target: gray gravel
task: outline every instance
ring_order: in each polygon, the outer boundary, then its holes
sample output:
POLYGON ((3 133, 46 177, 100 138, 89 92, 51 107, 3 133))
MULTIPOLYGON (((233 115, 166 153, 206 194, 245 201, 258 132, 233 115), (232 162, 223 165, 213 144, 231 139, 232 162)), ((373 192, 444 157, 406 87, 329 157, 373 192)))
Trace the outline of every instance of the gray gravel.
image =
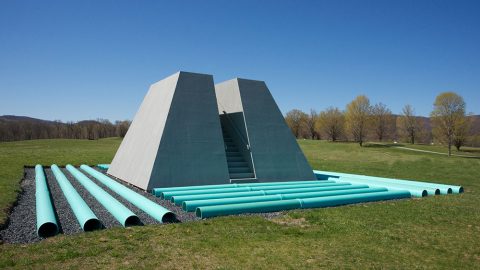
MULTIPOLYGON (((5 228, 0 231, 0 236, 3 242, 10 243, 27 243, 36 242, 42 240, 36 233, 35 190, 35 170, 32 168, 25 168, 25 177, 21 184, 22 191, 19 195, 17 203, 10 215, 5 228)), ((44 167, 47 180, 57 218, 57 222, 61 233, 70 235, 83 232, 67 201, 50 168, 44 167)), ((109 228, 122 226, 77 180, 64 168, 62 168, 63 173, 99 219, 103 225, 103 228, 109 228)), ((172 211, 176 216, 176 220, 171 222, 185 222, 199 220, 193 213, 186 213, 181 208, 174 205, 167 201, 163 201, 149 193, 145 192, 122 181, 117 181, 142 195, 172 211)), ((138 216, 142 224, 162 224, 157 221, 109 189, 92 177, 85 173, 90 179, 123 204, 138 216)))
MULTIPOLYGON (((17 203, 10 215, 6 226, 0 232, 0 237, 3 242, 12 243, 26 243, 37 242, 43 239, 36 235, 35 188, 35 168, 25 168, 25 176, 21 183, 22 192, 19 195, 17 203)), ((55 178, 49 167, 44 167, 46 176, 58 222, 60 233, 71 235, 83 232, 55 178)), ((77 181, 65 168, 61 168, 66 177, 85 201, 102 223, 104 229, 123 226, 77 181)), ((120 180, 110 177, 113 179, 171 211, 176 215, 176 220, 171 222, 188 222, 200 220, 194 213, 188 213, 168 201, 162 200, 153 195, 120 180)), ((162 224, 157 221, 112 191, 94 178, 86 173, 84 173, 94 182, 136 214, 139 218, 142 224, 162 224)), ((239 216, 247 216, 254 215, 264 217, 268 219, 282 215, 282 212, 274 212, 272 213, 242 214, 239 216)), ((106 171, 98 170, 104 173, 106 171)))
POLYGON ((13 209, 7 221, 6 228, 0 232, 0 236, 3 242, 18 243, 22 243, 35 242, 41 240, 36 234, 35 203, 35 181, 34 176, 35 174, 34 169, 25 169, 25 175, 24 180, 21 181, 21 188, 22 190, 18 197, 17 204, 13 209))

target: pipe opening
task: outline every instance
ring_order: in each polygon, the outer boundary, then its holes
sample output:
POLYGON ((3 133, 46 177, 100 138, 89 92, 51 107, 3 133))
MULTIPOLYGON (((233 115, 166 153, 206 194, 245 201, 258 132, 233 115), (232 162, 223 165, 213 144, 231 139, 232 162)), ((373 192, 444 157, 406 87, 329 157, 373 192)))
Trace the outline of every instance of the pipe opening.
POLYGON ((84 231, 91 231, 103 228, 101 222, 97 219, 91 218, 93 219, 90 219, 85 222, 83 227, 84 231))
POLYGON ((200 207, 198 207, 195 211, 197 217, 203 218, 202 217, 202 212, 200 207))
POLYGON ((182 204, 182 208, 185 212, 187 210, 187 206, 185 200, 182 204))
POLYGON ((175 200, 174 201, 174 196, 172 196, 170 200, 171 203, 173 204, 175 200))
POLYGON ((423 190, 421 195, 423 196, 421 197, 425 197, 428 196, 428 192, 425 190, 423 190))
POLYGON ((464 188, 462 187, 459 188, 459 193, 463 193, 464 192, 464 188))
POLYGON ((439 189, 435 189, 435 195, 440 195, 440 190, 439 189))
POLYGON ((134 215, 130 216, 125 220, 124 226, 126 227, 133 226, 137 226, 142 225, 142 223, 138 217, 134 215))
POLYGON ((39 227, 38 231, 38 235, 41 237, 45 238, 53 236, 57 234, 58 232, 58 226, 54 223, 50 222, 46 222, 39 227))
POLYGON ((447 190, 447 194, 452 194, 453 192, 451 188, 448 188, 447 190))
POLYGON ((175 215, 175 214, 171 212, 167 212, 169 213, 164 214, 162 218, 162 223, 174 223, 178 222, 178 220, 175 215))

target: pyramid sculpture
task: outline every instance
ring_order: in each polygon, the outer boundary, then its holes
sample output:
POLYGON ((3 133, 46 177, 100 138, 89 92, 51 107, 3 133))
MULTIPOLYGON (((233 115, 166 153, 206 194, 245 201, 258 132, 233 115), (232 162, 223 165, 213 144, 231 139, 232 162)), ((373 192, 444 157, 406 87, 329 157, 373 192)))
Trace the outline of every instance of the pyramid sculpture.
POLYGON ((144 99, 136 115, 109 168, 107 173, 145 190, 160 187, 221 184, 239 182, 255 182, 315 180, 313 172, 264 82, 241 79, 235 79, 214 85, 212 75, 184 72, 178 72, 152 85, 144 99))
MULTIPOLYGON (((242 79, 237 78, 215 85, 219 113, 225 117, 229 115, 239 115, 239 118, 243 117, 246 136, 249 143, 249 150, 251 154, 251 158, 255 173, 255 178, 260 182, 307 180, 316 180, 311 168, 306 159, 290 129, 287 125, 281 112, 278 107, 265 83, 261 81, 242 79)), ((229 117, 231 120, 235 117, 229 117)))
POLYGON ((154 187, 223 184, 229 181, 226 157, 218 113, 213 80, 214 76, 184 72, 179 72, 152 85, 149 90, 132 122, 130 127, 111 164, 107 173, 143 189, 149 190, 154 187))

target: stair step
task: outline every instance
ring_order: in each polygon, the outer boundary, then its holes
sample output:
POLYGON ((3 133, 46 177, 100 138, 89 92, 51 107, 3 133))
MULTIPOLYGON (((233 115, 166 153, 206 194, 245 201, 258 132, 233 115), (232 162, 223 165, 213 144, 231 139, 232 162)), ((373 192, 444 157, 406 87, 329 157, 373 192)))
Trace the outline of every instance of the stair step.
POLYGON ((248 163, 243 161, 239 162, 228 162, 228 166, 229 168, 232 167, 248 167, 248 163))
POLYGON ((233 142, 232 138, 225 138, 224 136, 224 142, 233 142))
POLYGON ((241 156, 227 156, 227 162, 245 162, 244 158, 241 156))
POLYGON ((251 171, 249 167, 229 167, 229 172, 230 174, 235 173, 251 173, 251 171))
POLYGON ((238 151, 236 152, 226 152, 227 157, 241 157, 241 155, 238 151))
POLYGON ((227 146, 226 149, 227 152, 239 152, 238 148, 235 146, 227 146))
POLYGON ((254 178, 254 174, 252 173, 231 173, 230 175, 230 179, 239 179, 250 178, 254 178))

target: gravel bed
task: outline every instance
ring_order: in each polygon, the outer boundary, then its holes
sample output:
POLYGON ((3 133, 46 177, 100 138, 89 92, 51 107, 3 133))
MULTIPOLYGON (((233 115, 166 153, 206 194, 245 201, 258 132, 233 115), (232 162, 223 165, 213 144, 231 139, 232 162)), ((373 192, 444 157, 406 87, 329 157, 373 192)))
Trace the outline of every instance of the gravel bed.
MULTIPOLYGON (((25 168, 25 178, 21 182, 22 191, 19 195, 17 203, 10 215, 5 228, 0 231, 0 237, 3 242, 10 243, 26 243, 37 242, 43 239, 36 234, 35 187, 35 168, 25 168)), ((50 168, 44 167, 44 169, 50 191, 60 233, 70 235, 83 232, 64 195, 50 168)), ((123 226, 64 168, 60 168, 70 182, 92 210, 100 221, 105 229, 123 226)), ((113 179, 171 211, 176 215, 176 220, 171 222, 186 222, 199 220, 194 213, 186 213, 179 207, 172 204, 168 201, 162 200, 147 192, 111 177, 113 179)), ((137 215, 142 223, 138 225, 158 224, 162 224, 115 193, 94 178, 82 171, 87 176, 95 183, 137 215)))
MULTIPOLYGON (((19 195, 16 205, 10 215, 7 223, 3 230, 0 231, 0 238, 3 242, 10 243, 29 243, 41 241, 43 239, 37 236, 36 231, 35 192, 35 168, 25 168, 25 176, 21 183, 22 192, 19 195)), ((71 235, 83 232, 51 170, 48 166, 44 168, 53 203, 56 214, 60 232, 66 235, 71 235)), ((61 169, 63 173, 99 219, 105 229, 122 226, 65 168, 61 169)), ((200 220, 194 213, 183 211, 180 207, 159 198, 134 186, 110 176, 110 177, 125 186, 173 212, 177 219, 171 222, 188 222, 200 220)), ((80 170, 95 183, 101 187, 113 197, 123 204, 138 216, 142 224, 146 225, 151 224, 161 224, 141 210, 115 193, 91 176, 80 170)), ((238 216, 261 216, 267 219, 273 218, 283 214, 283 212, 274 212, 270 213, 242 214, 238 216)), ((105 171, 97 168, 98 171, 105 173, 105 171)))
MULTIPOLYGON (((191 221, 200 220, 200 218, 196 218, 195 213, 190 213, 183 211, 181 207, 171 203, 166 200, 162 200, 154 195, 118 179, 110 175, 109 177, 126 186, 132 190, 144 196, 158 204, 168 209, 176 215, 177 222, 187 222, 191 221)), ((140 210, 136 211, 129 207, 132 211, 136 213, 142 222, 146 224, 157 224, 158 222, 140 210), (141 215, 146 216, 143 219, 141 215)), ((109 190, 109 189, 89 175, 85 174, 112 195, 116 198, 121 198, 119 197, 115 197, 116 194, 109 190)), ((104 173, 105 171, 97 168, 97 170, 104 173)), ((120 199, 118 200, 123 203, 120 199)))
POLYGON ((23 243, 36 242, 42 239, 36 235, 36 221, 35 217, 36 213, 35 204, 35 170, 30 168, 25 168, 25 176, 20 185, 22 190, 18 197, 17 204, 13 209, 7 221, 6 228, 0 232, 0 236, 2 241, 10 243, 23 243))

